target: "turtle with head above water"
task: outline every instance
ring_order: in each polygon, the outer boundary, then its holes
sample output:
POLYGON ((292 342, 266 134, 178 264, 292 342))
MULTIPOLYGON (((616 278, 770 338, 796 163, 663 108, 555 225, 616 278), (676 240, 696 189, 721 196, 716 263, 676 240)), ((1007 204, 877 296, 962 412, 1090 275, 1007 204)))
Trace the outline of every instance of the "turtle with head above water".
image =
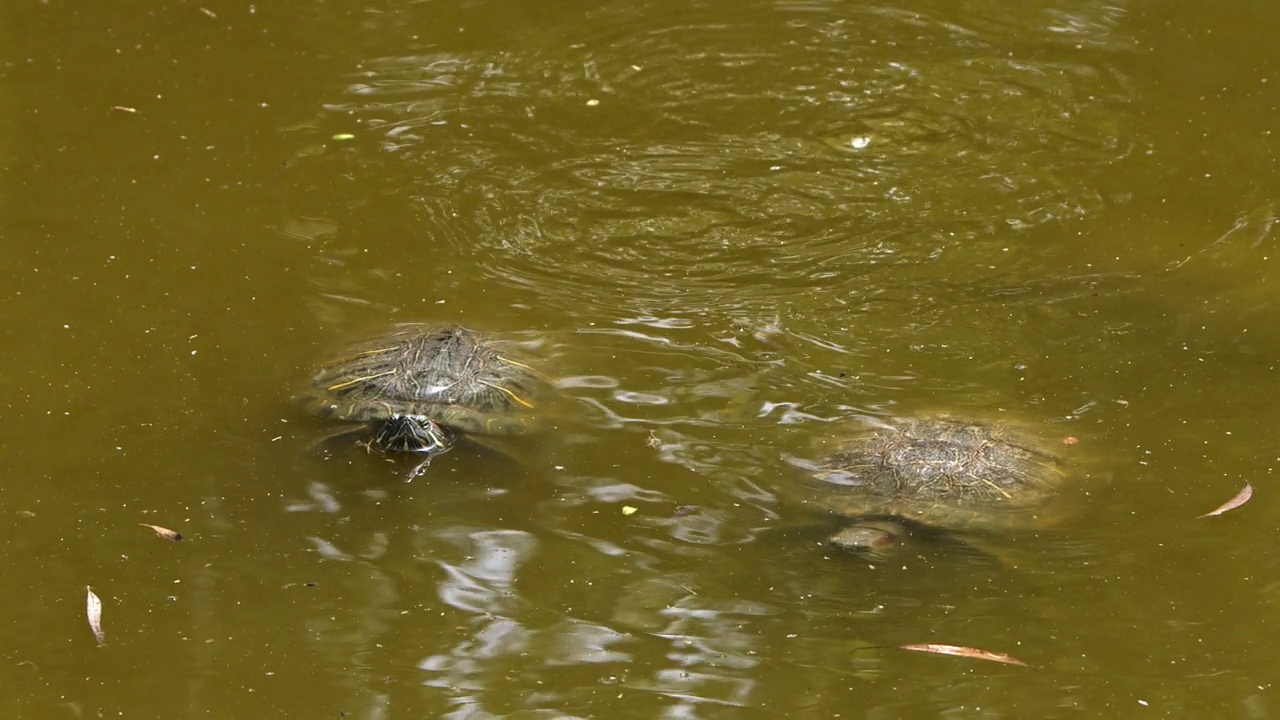
POLYGON ((457 434, 492 436, 525 434, 538 429, 538 400, 551 384, 545 376, 520 359, 509 344, 467 328, 446 325, 406 324, 354 345, 314 373, 309 391, 300 398, 301 404, 319 416, 352 424, 355 431, 369 434, 368 446, 385 451, 423 453, 427 459, 450 448, 457 434))

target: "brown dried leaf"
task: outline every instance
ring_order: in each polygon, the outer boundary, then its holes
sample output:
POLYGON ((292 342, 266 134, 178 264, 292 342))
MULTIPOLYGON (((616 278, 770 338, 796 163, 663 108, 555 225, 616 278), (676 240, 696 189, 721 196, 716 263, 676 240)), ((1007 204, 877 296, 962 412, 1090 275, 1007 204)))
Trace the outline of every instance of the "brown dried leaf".
POLYGON ((157 535, 163 539, 174 541, 179 541, 183 539, 182 535, 175 531, 159 526, 143 523, 139 523, 140 526, 146 527, 152 529, 157 535))
POLYGON ((1243 488, 1233 498, 1214 510, 1210 512, 1198 516, 1197 519, 1216 516, 1237 508, 1245 504, 1251 499, 1253 490, 1250 484, 1247 481, 1243 488))
POLYGON ((86 586, 87 599, 86 612, 89 625, 97 640, 100 645, 105 643, 105 637, 101 626, 102 604, 99 598, 92 590, 90 586, 86 586))
POLYGON ((899 646, 903 649, 943 655, 964 657, 1026 667, 1027 664, 1007 654, 991 652, 968 647, 940 644, 911 644, 899 646))

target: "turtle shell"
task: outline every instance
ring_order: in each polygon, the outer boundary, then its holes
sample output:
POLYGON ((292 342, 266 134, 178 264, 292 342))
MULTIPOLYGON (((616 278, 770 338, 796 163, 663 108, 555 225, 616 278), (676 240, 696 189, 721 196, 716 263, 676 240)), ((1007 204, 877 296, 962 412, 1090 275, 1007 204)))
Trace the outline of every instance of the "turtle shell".
POLYGON ((865 432, 828 442, 835 448, 816 468, 816 476, 824 486, 816 503, 827 510, 851 518, 899 518, 935 528, 970 530, 997 530, 1044 527, 1059 519, 1055 501, 1067 474, 1051 443, 1041 441, 1032 433, 1012 425, 936 417, 902 419, 880 423, 865 432))
POLYGON ((518 358, 510 344, 462 327, 413 324, 397 325, 392 331, 357 344, 323 366, 312 378, 310 392, 302 398, 303 404, 322 417, 357 423, 377 423, 407 416, 425 418, 453 431, 490 435, 510 435, 531 432, 537 428, 536 401, 549 384, 546 377, 518 358))

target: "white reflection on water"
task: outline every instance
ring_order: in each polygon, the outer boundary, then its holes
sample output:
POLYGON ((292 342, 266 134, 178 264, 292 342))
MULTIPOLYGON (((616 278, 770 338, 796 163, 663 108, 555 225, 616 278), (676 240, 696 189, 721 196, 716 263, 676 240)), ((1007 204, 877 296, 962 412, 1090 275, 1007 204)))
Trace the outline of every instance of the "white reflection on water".
MULTIPOLYGON (((581 588, 593 598, 612 596, 612 614, 603 619, 587 619, 524 596, 540 585, 532 580, 551 561, 541 539, 528 532, 453 527, 434 535, 443 542, 430 562, 444 572, 437 585, 438 598, 463 615, 451 621, 459 631, 419 662, 423 685, 447 696, 450 718, 495 717, 521 712, 558 713, 554 717, 570 717, 566 711, 622 689, 650 693, 661 698, 651 715, 671 718, 700 717, 704 706, 752 707, 758 682, 761 630, 758 618, 775 615, 775 609, 759 601, 726 597, 698 575, 650 567, 642 579, 607 592, 606 584, 581 588), (511 687, 538 687, 537 693, 512 694, 511 687)), ((673 523, 693 533, 682 542, 702 545, 722 534, 720 517, 681 517, 673 523)), ((566 604, 588 614, 593 602, 566 588, 566 604)), ((644 555, 631 548, 618 558, 644 555)), ((667 532, 682 534, 674 525, 667 532)))
POLYGON ((513 611, 517 595, 512 586, 519 566, 533 556, 537 548, 537 539, 529 533, 510 530, 475 531, 467 536, 469 554, 464 561, 455 565, 438 559, 437 563, 446 575, 439 588, 440 599, 452 607, 468 612, 480 614, 499 614, 513 611))
POLYGON ((302 500, 294 501, 285 505, 286 512, 308 512, 317 511, 327 513, 336 513, 341 509, 341 505, 330 488, 323 483, 313 481, 307 484, 307 493, 310 501, 302 500))
MULTIPOLYGON (((469 628, 461 639, 445 651, 425 657, 417 666, 429 675, 423 684, 449 692, 456 708, 447 718, 490 717, 485 705, 489 693, 494 692, 495 702, 511 702, 503 690, 513 671, 521 675, 539 675, 545 668, 631 661, 631 655, 611 647, 630 636, 605 626, 570 617, 530 620, 527 615, 538 615, 520 595, 515 585, 519 571, 537 552, 540 544, 531 533, 511 530, 468 531, 461 528, 450 531, 452 544, 462 546, 467 555, 459 562, 434 561, 446 573, 438 586, 439 597, 450 606, 471 615, 469 628), (541 668, 527 666, 529 656, 541 658, 541 668)), ((554 693, 523 698, 543 709, 557 700, 554 693)))
POLYGON ((452 607, 472 615, 470 629, 459 642, 445 652, 429 655, 417 667, 430 674, 423 684, 447 690, 457 708, 447 716, 459 718, 485 716, 480 705, 482 696, 479 692, 490 688, 492 677, 501 677, 502 658, 518 658, 528 651, 530 632, 517 620, 505 615, 518 609, 518 597, 512 586, 520 565, 532 557, 537 548, 537 539, 525 532, 505 530, 468 532, 465 528, 454 528, 449 533, 452 544, 461 545, 467 554, 461 562, 454 564, 440 559, 435 562, 446 574, 437 587, 440 599, 452 607))
POLYGON ((548 665, 574 665, 589 663, 626 662, 632 659, 631 654, 612 649, 609 646, 626 640, 629 636, 604 626, 566 618, 559 624, 551 628, 545 633, 547 642, 540 647, 540 654, 548 665))
POLYGON ((698 717, 697 706, 704 704, 749 706, 757 683, 755 670, 759 665, 759 636, 753 618, 774 614, 767 605, 750 601, 709 597, 693 592, 697 578, 686 576, 643 580, 629 587, 613 616, 616 622, 650 631, 650 637, 666 643, 665 662, 654 668, 651 677, 627 683, 630 687, 657 693, 675 702, 663 709, 661 717, 674 718, 698 717))
POLYGON ((516 621, 508 618, 494 617, 480 623, 470 637, 453 648, 448 653, 429 656, 419 664, 420 669, 440 675, 426 681, 426 685, 450 689, 483 690, 488 684, 485 678, 486 664, 496 661, 503 656, 518 657, 528 649, 529 632, 516 621))

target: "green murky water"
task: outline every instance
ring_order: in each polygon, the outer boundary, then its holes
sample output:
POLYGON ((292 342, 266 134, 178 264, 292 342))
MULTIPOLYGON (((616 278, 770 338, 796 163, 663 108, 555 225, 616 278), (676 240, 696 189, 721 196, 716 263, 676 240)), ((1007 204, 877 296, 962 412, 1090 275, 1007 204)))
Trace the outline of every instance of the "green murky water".
POLYGON ((1280 563, 1273 553, 1277 335, 1274 293, 1280 62, 1273 48, 1280 12, 1243 3, 935 2, 872 5, 826 1, 577 3, 174 4, 132 8, 21 0, 2 10, 0 352, 1 710, 10 717, 669 717, 1275 717, 1280 563), (1074 435, 1086 507, 1073 524, 1020 542, 1017 568, 927 546, 879 567, 825 549, 819 527, 787 497, 815 443, 854 419, 937 411, 1028 418, 1051 435, 1074 435), (458 448, 408 485, 398 464, 350 445, 319 453, 314 442, 330 429, 289 402, 316 362, 341 343, 400 321, 451 321, 534 339, 563 384, 566 412, 521 461, 458 448), (905 643, 949 643, 1014 654, 1031 668, 903 652, 905 643), (103 599, 106 644, 98 648, 83 616, 86 584, 103 599), (1196 520, 1251 481, 1253 502, 1223 517, 1196 520), (137 523, 177 528, 187 539, 167 544, 137 523))

